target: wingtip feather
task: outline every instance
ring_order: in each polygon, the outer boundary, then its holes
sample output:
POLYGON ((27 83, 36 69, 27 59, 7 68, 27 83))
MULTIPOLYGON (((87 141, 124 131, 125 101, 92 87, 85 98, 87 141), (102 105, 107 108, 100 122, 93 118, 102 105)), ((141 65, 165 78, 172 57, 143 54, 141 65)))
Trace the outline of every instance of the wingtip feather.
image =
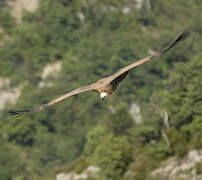
POLYGON ((168 46, 162 50, 157 54, 158 57, 159 53, 161 55, 168 51, 170 49, 175 46, 180 42, 186 40, 191 34, 191 30, 186 30, 178 36, 175 40, 174 42, 173 42, 168 46))
POLYGON ((29 110, 18 111, 14 110, 8 110, 8 113, 11 115, 16 116, 20 116, 27 112, 29 112, 29 110))
POLYGON ((191 30, 186 30, 180 35, 179 36, 176 40, 176 42, 182 41, 186 39, 190 36, 191 36, 192 32, 191 30))

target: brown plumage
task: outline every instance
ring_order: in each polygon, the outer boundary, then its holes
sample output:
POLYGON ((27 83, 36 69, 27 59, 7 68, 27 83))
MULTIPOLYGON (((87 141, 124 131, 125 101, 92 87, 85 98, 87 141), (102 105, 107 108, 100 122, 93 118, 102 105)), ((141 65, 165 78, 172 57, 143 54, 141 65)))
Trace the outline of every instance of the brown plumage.
POLYGON ((191 33, 190 31, 186 31, 182 33, 172 42, 172 43, 163 49, 158 52, 157 52, 152 55, 142 59, 125 67, 121 69, 117 72, 105 78, 101 79, 95 83, 85 86, 69 92, 51 101, 36 108, 32 109, 18 111, 14 110, 10 110, 8 111, 10 115, 21 115, 25 113, 28 113, 37 112, 46 108, 67 98, 74 95, 88 91, 95 91, 99 93, 102 99, 106 97, 110 94, 115 90, 116 90, 120 82, 127 76, 128 72, 134 68, 143 64, 156 57, 157 57, 161 56, 178 43, 186 39, 191 33))

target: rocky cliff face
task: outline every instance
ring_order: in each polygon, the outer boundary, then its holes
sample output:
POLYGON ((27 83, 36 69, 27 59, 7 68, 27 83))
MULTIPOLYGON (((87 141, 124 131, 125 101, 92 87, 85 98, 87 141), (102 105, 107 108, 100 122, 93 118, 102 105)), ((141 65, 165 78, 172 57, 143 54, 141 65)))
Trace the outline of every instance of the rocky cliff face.
POLYGON ((154 179, 171 180, 179 179, 186 180, 202 180, 202 156, 202 150, 199 151, 193 150, 189 152, 187 156, 181 159, 178 159, 174 157, 169 159, 165 162, 157 169, 152 172, 151 171, 151 175, 154 179))
POLYGON ((38 0, 15 0, 13 1, 12 1, 8 4, 12 7, 13 11, 12 9, 12 14, 16 19, 18 23, 21 23, 22 18, 22 14, 23 10, 30 11, 28 12, 33 12, 38 8, 39 4, 38 0))
POLYGON ((93 166, 90 166, 84 170, 81 174, 77 174, 74 172, 73 171, 69 173, 65 173, 61 172, 56 174, 56 180, 86 180, 90 178, 97 177, 98 173, 101 170, 97 167, 93 166))
POLYGON ((47 86, 49 87, 53 86, 53 84, 52 80, 56 78, 57 78, 58 75, 62 68, 62 63, 59 61, 58 61, 53 64, 49 64, 45 66, 41 75, 41 77, 42 81, 39 83, 39 87, 43 87, 47 86), (47 78, 52 78, 50 79, 47 78))
POLYGON ((0 110, 4 109, 4 108, 8 103, 15 104, 18 97, 20 96, 21 92, 22 86, 21 86, 10 88, 10 80, 7 78, 0 78, 0 100, 1 98, 0 105, 0 110))

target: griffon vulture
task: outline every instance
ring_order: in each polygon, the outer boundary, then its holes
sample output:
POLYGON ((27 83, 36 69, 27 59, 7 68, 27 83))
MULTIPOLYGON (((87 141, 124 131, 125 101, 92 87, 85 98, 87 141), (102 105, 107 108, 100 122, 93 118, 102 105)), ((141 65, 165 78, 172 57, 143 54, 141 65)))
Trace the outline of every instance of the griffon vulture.
POLYGON ((139 66, 149 61, 154 58, 161 56, 169 50, 180 42, 186 39, 191 33, 190 31, 186 31, 182 33, 172 42, 172 43, 163 49, 157 52, 152 55, 135 62, 121 69, 117 72, 107 77, 103 78, 96 82, 92 84, 78 88, 78 89, 68 92, 57 98, 51 101, 36 108, 23 110, 10 110, 8 111, 10 115, 21 115, 25 113, 32 113, 37 112, 49 107, 50 106, 63 100, 74 95, 88 91, 95 91, 99 93, 100 95, 101 100, 104 100, 110 94, 114 91, 115 91, 121 81, 127 76, 128 72, 134 68, 139 66))

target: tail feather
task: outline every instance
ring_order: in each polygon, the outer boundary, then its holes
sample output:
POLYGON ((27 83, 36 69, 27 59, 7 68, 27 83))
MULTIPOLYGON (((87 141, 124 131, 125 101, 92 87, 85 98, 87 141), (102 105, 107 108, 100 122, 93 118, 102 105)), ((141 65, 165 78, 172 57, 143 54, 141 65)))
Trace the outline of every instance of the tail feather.
POLYGON ((177 37, 175 41, 174 41, 168 46, 162 50, 161 49, 160 54, 164 54, 166 52, 171 48, 178 44, 179 42, 183 41, 188 38, 191 34, 191 31, 187 30, 188 31, 185 31, 177 37))

